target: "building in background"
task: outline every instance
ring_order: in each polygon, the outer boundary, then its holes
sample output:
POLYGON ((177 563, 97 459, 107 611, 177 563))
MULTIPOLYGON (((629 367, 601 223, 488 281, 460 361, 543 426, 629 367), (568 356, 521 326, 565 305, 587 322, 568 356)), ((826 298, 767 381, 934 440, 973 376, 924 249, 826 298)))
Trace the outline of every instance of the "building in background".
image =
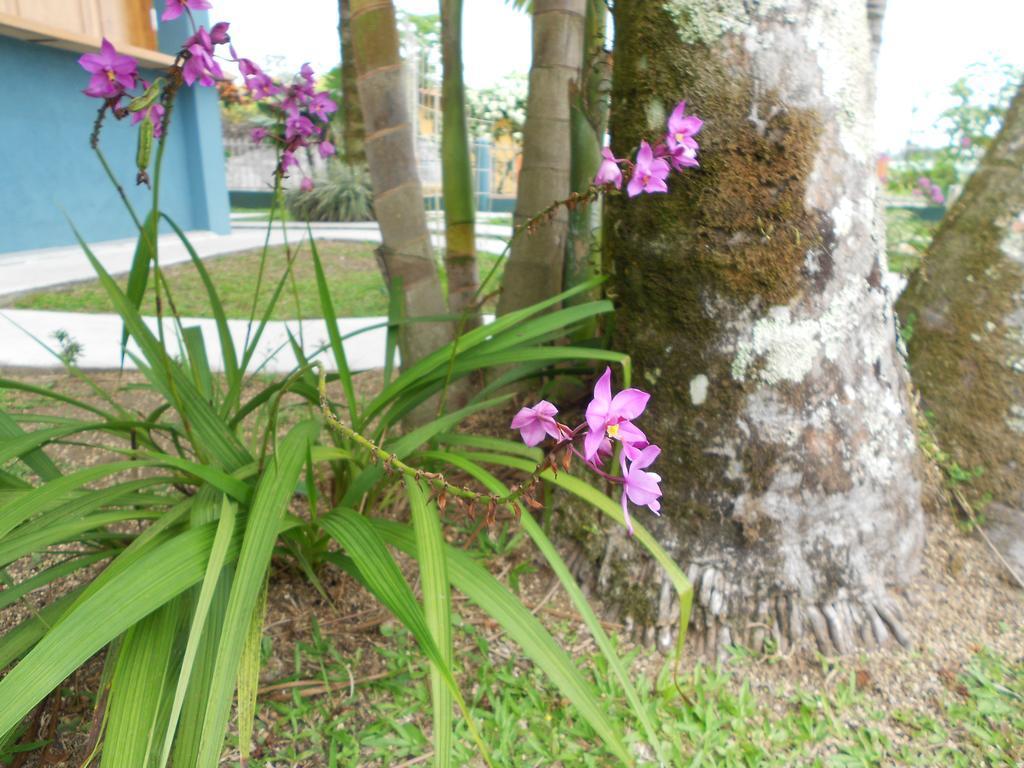
MULTIPOLYGON (((81 93, 90 77, 76 63, 82 52, 97 51, 104 35, 122 52, 137 58, 142 76, 150 81, 168 66, 190 30, 186 18, 157 23, 163 0, 0 0, 0 60, 3 66, 0 95, 0 253, 72 244, 75 240, 69 219, 89 242, 135 237, 135 227, 88 141, 100 102, 81 93)), ((163 166, 160 208, 185 230, 229 231, 230 224, 217 89, 196 87, 180 91, 173 112, 163 166)), ((150 209, 150 191, 135 186, 136 129, 107 115, 100 146, 140 217, 150 209)), ((195 13, 197 23, 208 24, 205 12, 195 13)))

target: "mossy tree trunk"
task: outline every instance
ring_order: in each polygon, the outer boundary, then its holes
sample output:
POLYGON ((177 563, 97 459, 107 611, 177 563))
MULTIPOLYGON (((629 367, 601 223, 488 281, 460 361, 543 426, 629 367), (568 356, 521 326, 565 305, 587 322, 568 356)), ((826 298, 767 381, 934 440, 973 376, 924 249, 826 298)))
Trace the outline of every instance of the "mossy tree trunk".
MULTIPOLYGON (((522 155, 514 223, 519 226, 555 202, 567 198, 571 190, 570 88, 579 81, 583 57, 584 27, 587 0, 533 0, 533 47, 522 155)), ((497 313, 502 314, 531 305, 561 291, 568 229, 568 213, 560 207, 550 219, 514 241, 504 275, 497 313)))
POLYGON ((1002 129, 939 228, 924 259, 898 303, 898 311, 907 331, 911 373, 926 408, 933 413, 933 423, 941 446, 962 468, 983 470, 971 485, 978 498, 992 497, 984 511, 991 527, 989 534, 1020 575, 1024 573, 1024 89, 1022 85, 1008 111, 1002 129))
POLYGON ((341 91, 342 145, 340 149, 341 159, 350 166, 366 165, 364 142, 365 132, 361 107, 358 94, 356 68, 352 48, 351 19, 351 0, 339 0, 339 36, 341 44, 341 91))
MULTIPOLYGON (((875 220, 876 187, 872 143, 873 66, 867 12, 863 0, 789 0, 785 2, 723 3, 716 0, 617 0, 611 121, 612 145, 618 157, 664 131, 665 118, 680 98, 703 119, 701 169, 671 177, 669 194, 608 201, 605 245, 615 269, 616 345, 634 357, 637 383, 653 392, 643 427, 664 450, 656 470, 664 477, 662 518, 639 515, 687 571, 695 587, 692 640, 711 654, 738 643, 760 650, 770 641, 784 650, 802 635, 813 636, 823 652, 835 653, 906 637, 895 593, 917 570, 923 541, 920 472, 905 372, 899 356, 891 301, 883 287, 875 220)), ((646 641, 670 649, 679 612, 670 585, 622 532, 616 531, 580 572, 646 641)))
MULTIPOLYGON (((360 100, 366 128, 365 148, 374 191, 374 206, 383 241, 376 253, 388 286, 400 285, 404 295, 405 313, 408 318, 443 315, 447 312, 428 231, 410 121, 394 6, 390 0, 352 0, 352 37, 360 100)), ((406 367, 452 339, 451 323, 419 322, 406 325, 400 336, 402 363, 406 367)))
POLYGON ((441 0, 441 38, 443 71, 442 92, 442 137, 441 152, 446 244, 445 261, 448 283, 448 306, 453 315, 467 314, 462 327, 467 330, 480 325, 480 311, 475 306, 479 284, 475 244, 475 207, 463 78, 462 51, 462 0, 441 0))

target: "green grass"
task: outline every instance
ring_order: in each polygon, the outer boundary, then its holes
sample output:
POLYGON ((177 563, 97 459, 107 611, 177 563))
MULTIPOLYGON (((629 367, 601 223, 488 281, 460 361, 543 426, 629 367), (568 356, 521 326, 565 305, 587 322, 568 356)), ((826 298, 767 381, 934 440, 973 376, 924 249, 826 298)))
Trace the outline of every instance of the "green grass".
MULTIPOLYGON (((731 671, 700 665, 681 677, 678 689, 667 674, 639 686, 642 698, 669 745, 672 765, 723 768, 730 766, 978 766, 1020 766, 1024 760, 1024 660, 1012 661, 982 650, 951 680, 946 693, 915 708, 886 711, 881 699, 861 690, 854 667, 839 667, 818 690, 799 689, 770 701, 743 682, 743 665, 762 662, 740 657, 732 662, 731 671)), ((269 725, 260 735, 260 760, 276 766, 394 765, 430 752, 430 703, 427 669, 407 632, 383 625, 386 643, 372 650, 384 668, 371 681, 351 685, 350 669, 359 669, 360 658, 346 658, 314 627, 311 641, 295 647, 293 680, 314 678, 336 684, 330 692, 303 697, 297 687, 282 701, 263 700, 260 719, 269 725)), ((513 653, 507 660, 494 653, 495 638, 456 617, 456 647, 474 714, 498 765, 545 766, 609 766, 617 764, 586 725, 541 676, 513 653)), ((627 724, 631 746, 639 756, 650 755, 602 658, 598 653, 580 659, 615 716, 627 724)), ((455 765, 475 765, 476 755, 463 722, 457 725, 455 765)), ((580 639, 567 632, 564 640, 571 647, 580 639)))
MULTIPOLYGON (((337 313, 341 317, 386 315, 388 303, 385 287, 374 256, 372 244, 329 241, 316 241, 337 313)), ((206 260, 204 262, 219 293, 228 318, 248 319, 259 272, 260 248, 206 260)), ((41 291, 16 298, 12 305, 19 308, 74 312, 113 312, 107 296, 99 281, 88 281, 63 289, 41 291)), ((289 281, 272 314, 274 320, 320 317, 320 308, 315 275, 307 244, 300 249, 293 266, 294 285, 289 281)), ((190 262, 163 269, 177 313, 183 316, 208 317, 212 315, 200 277, 190 262)), ((257 317, 267 305, 277 282, 286 270, 285 248, 279 245, 269 249, 257 310, 257 317)), ((155 314, 154 280, 151 274, 143 307, 143 313, 155 314)), ((481 277, 485 276, 495 262, 496 256, 481 253, 479 263, 481 277)), ((127 275, 117 279, 123 290, 127 282, 127 275)), ((501 274, 500 268, 491 285, 497 285, 501 274)))
POLYGON ((908 274, 917 268, 940 222, 927 220, 916 215, 913 210, 899 207, 888 207, 886 213, 887 251, 890 271, 903 274, 908 274))

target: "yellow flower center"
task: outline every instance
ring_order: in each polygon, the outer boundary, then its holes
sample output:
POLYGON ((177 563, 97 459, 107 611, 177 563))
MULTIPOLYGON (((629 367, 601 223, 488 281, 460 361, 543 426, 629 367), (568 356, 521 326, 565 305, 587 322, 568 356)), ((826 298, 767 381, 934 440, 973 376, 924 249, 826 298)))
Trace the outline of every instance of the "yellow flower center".
POLYGON ((606 431, 607 435, 612 438, 616 437, 619 431, 619 425, 617 424, 607 425, 606 431))
POLYGON ((109 81, 111 82, 115 81, 117 76, 116 75, 114 71, 108 69, 106 73, 109 81))
POLYGON ((685 138, 685 134, 681 133, 677 133, 675 136, 676 140, 678 143, 682 143, 684 138, 685 138))

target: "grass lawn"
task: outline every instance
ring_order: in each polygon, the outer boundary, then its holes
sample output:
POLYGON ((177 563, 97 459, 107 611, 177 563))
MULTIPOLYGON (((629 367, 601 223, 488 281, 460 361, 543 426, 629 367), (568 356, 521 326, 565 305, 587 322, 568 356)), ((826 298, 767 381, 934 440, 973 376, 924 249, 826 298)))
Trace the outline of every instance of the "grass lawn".
POLYGON ((908 274, 916 269, 940 222, 927 220, 915 215, 913 211, 906 208, 890 207, 886 209, 886 223, 887 249, 890 271, 903 274, 908 274))
MULTIPOLYGON (((388 302, 385 287, 374 256, 372 244, 323 240, 316 243, 330 287, 335 310, 340 317, 386 315, 388 302)), ((262 249, 254 249, 204 261, 229 318, 248 318, 257 285, 262 249)), ((302 247, 293 263, 292 275, 273 310, 272 319, 319 318, 320 309, 313 265, 308 244, 302 247)), ((89 281, 61 289, 50 289, 18 297, 11 304, 18 308, 75 312, 112 312, 109 299, 98 281, 89 281)), ((211 317, 210 303, 198 274, 190 262, 163 269, 176 310, 181 316, 211 317)), ((286 272, 287 265, 284 246, 269 248, 259 297, 257 317, 268 305, 277 283, 286 272)), ((155 313, 154 281, 151 273, 143 308, 146 313, 155 313)), ((480 253, 479 268, 483 278, 496 262, 496 256, 480 253)), ((490 285, 499 285, 501 271, 500 267, 490 285)), ((126 287, 127 275, 117 279, 122 288, 126 287)))
MULTIPOLYGON (((669 673, 640 683, 641 695, 666 745, 672 765, 704 768, 790 766, 1020 766, 1024 753, 1024 663, 981 649, 960 670, 951 673, 947 692, 918 706, 889 709, 856 664, 827 665, 819 679, 777 694, 744 683, 751 666, 772 661, 735 659, 728 669, 700 664, 680 674, 677 689, 669 673)), ((295 768, 312 765, 405 766, 431 754, 429 679, 414 643, 405 631, 385 623, 375 654, 382 668, 372 678, 352 679, 347 659, 326 634, 314 628, 311 638, 293 648, 294 666, 284 681, 309 681, 262 699, 259 720, 269 725, 257 734, 258 752, 267 765, 295 768)), ((478 628, 456 620, 465 640, 457 653, 472 682, 470 704, 497 766, 616 766, 617 761, 573 708, 567 706, 543 675, 515 655, 503 656, 501 645, 478 628)), ((601 654, 582 654, 576 658, 617 721, 633 732, 627 738, 644 766, 656 766, 601 654)), ((464 722, 457 718, 454 765, 481 765, 464 722)), ((569 632, 561 636, 569 648, 585 645, 586 638, 569 632)))

